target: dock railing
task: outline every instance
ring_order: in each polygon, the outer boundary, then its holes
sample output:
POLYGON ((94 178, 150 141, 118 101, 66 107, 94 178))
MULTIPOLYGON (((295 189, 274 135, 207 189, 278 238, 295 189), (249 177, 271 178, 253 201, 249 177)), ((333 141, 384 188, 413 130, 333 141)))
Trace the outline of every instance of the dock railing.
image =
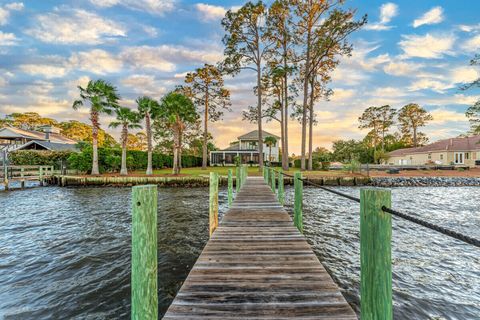
MULTIPOLYGON (((157 256, 157 207, 158 191, 156 185, 143 185, 132 187, 132 201, 131 205, 132 217, 132 245, 131 280, 131 305, 132 303, 131 319, 154 320, 158 319, 158 307, 157 274, 158 267, 157 256)), ((218 226, 219 220, 218 214, 219 208, 219 175, 215 172, 210 172, 209 181, 209 232, 210 238, 218 226)), ((245 182, 248 175, 247 165, 236 166, 235 184, 237 192, 241 189, 245 182)), ((233 169, 228 169, 228 205, 231 206, 233 199, 233 188, 234 184, 233 175, 233 169)))
POLYGON ((26 187, 25 186, 26 181, 39 181, 41 186, 43 186, 47 180, 51 178, 55 174, 53 166, 34 165, 20 166, 10 165, 8 166, 4 166, 2 171, 0 175, 0 179, 4 185, 5 190, 9 190, 9 183, 12 181, 20 181, 20 186, 22 189, 26 187))
POLYGON ((391 208, 391 193, 390 189, 366 187, 360 189, 360 198, 355 197, 311 181, 303 177, 301 172, 296 172, 292 175, 270 167, 264 167, 263 174, 266 183, 270 185, 273 191, 277 194, 279 201, 284 199, 283 175, 294 179, 294 224, 303 234, 303 187, 304 183, 353 201, 360 204, 360 247, 361 273, 360 292, 361 298, 360 306, 362 320, 379 319, 393 319, 391 246, 392 230, 392 215, 401 218, 480 248, 480 240, 468 236, 452 230, 442 227, 408 214, 395 210, 391 208), (275 176, 278 176, 278 190, 276 186, 275 176))

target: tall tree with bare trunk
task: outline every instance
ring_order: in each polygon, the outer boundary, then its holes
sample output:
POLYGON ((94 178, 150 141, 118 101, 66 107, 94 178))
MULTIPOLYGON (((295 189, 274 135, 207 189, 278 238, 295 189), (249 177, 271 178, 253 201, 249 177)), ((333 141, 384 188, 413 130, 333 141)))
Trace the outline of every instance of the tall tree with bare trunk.
POLYGON ((269 58, 271 69, 276 71, 272 73, 282 79, 275 79, 274 83, 278 84, 281 91, 278 95, 280 103, 279 107, 281 128, 282 165, 282 170, 289 170, 289 163, 288 159, 289 155, 288 129, 290 92, 289 94, 289 78, 292 74, 294 70, 293 61, 294 55, 292 27, 291 0, 277 0, 272 3, 268 13, 267 26, 265 37, 272 41, 273 45, 269 52, 269 58))
POLYGON ((209 64, 205 64, 204 67, 197 69, 193 72, 188 73, 185 78, 186 86, 184 90, 189 97, 191 97, 195 105, 199 108, 199 112, 203 114, 203 132, 202 155, 202 170, 207 170, 208 149, 208 125, 209 121, 214 122, 222 118, 224 110, 229 110, 230 102, 230 94, 229 90, 225 88, 221 70, 216 66, 209 64))
POLYGON ((428 138, 422 133, 418 131, 418 128, 425 126, 427 122, 433 120, 433 116, 424 109, 417 104, 411 103, 401 108, 398 113, 398 119, 400 127, 400 130, 403 136, 402 140, 406 142, 411 142, 414 148, 428 141, 428 138))
MULTIPOLYGON (((359 21, 354 21, 353 18, 355 11, 351 10, 344 11, 340 7, 346 1, 342 0, 324 0, 320 1, 310 0, 292 0, 295 10, 295 29, 294 27, 295 42, 300 49, 300 51, 297 56, 301 66, 299 74, 303 89, 302 120, 301 151, 301 170, 306 170, 306 156, 307 122, 309 115, 311 96, 310 90, 319 70, 325 70, 323 64, 339 55, 351 54, 351 46, 346 42, 346 37, 366 23, 366 16, 362 17, 359 21)), ((310 122, 313 118, 311 115, 310 122)))
POLYGON ((228 10, 222 24, 226 32, 223 41, 225 45, 224 55, 226 57, 222 64, 225 71, 230 74, 234 75, 238 74, 241 70, 250 70, 256 72, 257 84, 257 99, 258 129, 259 141, 258 145, 259 159, 259 170, 262 171, 264 159, 263 155, 262 106, 262 73, 265 61, 268 51, 272 44, 265 36, 266 29, 267 9, 268 8, 260 1, 256 3, 248 2, 236 11, 228 10))

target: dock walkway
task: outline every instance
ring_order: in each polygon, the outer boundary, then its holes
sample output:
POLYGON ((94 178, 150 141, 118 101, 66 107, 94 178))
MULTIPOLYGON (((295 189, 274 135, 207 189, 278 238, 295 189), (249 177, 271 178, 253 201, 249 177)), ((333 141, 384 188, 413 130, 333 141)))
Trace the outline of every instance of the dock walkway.
POLYGON ((248 177, 245 183, 201 254, 163 319, 336 319, 357 319, 355 314, 300 232, 294 227, 291 219, 262 177, 248 177))

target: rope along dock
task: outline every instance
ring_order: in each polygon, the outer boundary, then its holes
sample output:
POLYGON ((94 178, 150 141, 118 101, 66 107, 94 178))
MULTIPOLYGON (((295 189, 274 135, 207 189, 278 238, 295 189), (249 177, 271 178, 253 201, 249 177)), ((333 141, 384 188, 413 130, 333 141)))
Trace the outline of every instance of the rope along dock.
POLYGON ((356 315, 342 295, 338 287, 333 281, 287 213, 280 204, 271 189, 264 181, 262 177, 247 177, 230 208, 213 234, 168 310, 163 319, 333 319, 357 319, 356 315))

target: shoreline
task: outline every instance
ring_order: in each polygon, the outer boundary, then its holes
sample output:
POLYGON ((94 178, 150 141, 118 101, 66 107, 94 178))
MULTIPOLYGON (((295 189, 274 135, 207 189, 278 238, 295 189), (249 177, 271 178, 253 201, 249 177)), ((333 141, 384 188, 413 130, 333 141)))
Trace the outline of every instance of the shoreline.
MULTIPOLYGON (((209 178, 205 176, 182 176, 176 177, 154 176, 84 176, 62 175, 55 175, 48 181, 50 185, 67 186, 129 186, 145 184, 155 184, 161 187, 205 187, 209 186, 209 178)), ((371 179, 367 177, 346 177, 318 177, 310 178, 309 180, 320 185, 331 186, 366 186, 371 184, 371 179)), ((227 186, 228 180, 226 176, 219 176, 219 184, 222 186, 227 186)), ((284 177, 284 185, 293 185, 293 179, 289 177, 284 177)), ((237 180, 233 177, 234 184, 237 180)))
MULTIPOLYGON (((72 187, 129 187, 137 185, 154 184, 161 188, 188 188, 209 187, 209 180, 208 176, 134 176, 86 176, 64 175, 55 175, 45 180, 47 186, 72 187)), ((323 186, 348 186, 352 187, 357 186, 366 186, 387 188, 408 187, 480 187, 480 177, 466 177, 462 176, 452 177, 443 177, 420 176, 410 177, 406 176, 384 177, 372 177, 360 176, 354 177, 348 176, 326 177, 309 177, 310 181, 323 186)), ((223 187, 228 186, 228 181, 227 176, 219 176, 219 185, 223 187)), ((289 177, 284 177, 284 185, 293 186, 293 179, 289 177)), ((11 188, 10 191, 37 188, 42 186, 30 186, 23 189, 19 188, 11 188)), ((235 176, 233 180, 235 185, 235 176)))

